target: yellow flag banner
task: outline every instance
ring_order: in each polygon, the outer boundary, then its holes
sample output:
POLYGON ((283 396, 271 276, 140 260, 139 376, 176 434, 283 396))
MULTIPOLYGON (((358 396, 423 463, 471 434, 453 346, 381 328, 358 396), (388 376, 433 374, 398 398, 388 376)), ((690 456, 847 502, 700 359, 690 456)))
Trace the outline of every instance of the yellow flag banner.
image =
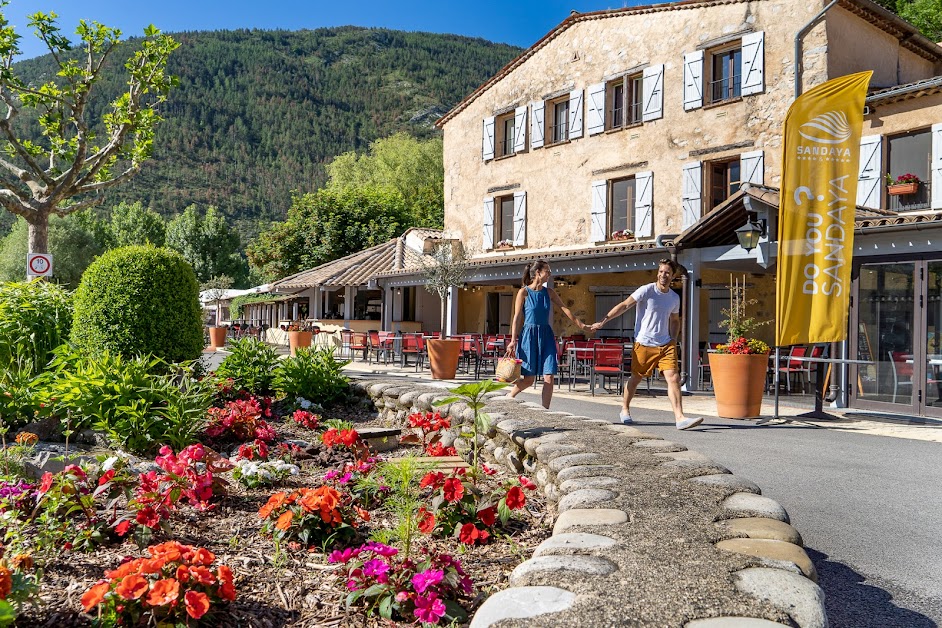
POLYGON ((847 333, 860 141, 865 95, 872 71, 837 78, 811 89, 792 104, 785 118, 782 186, 779 216, 777 275, 776 346, 842 341, 847 333))

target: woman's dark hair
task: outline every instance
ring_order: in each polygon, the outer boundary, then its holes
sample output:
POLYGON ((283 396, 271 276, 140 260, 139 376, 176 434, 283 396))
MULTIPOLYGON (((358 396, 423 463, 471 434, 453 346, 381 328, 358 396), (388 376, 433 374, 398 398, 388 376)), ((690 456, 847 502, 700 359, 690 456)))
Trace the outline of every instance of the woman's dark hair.
POLYGON ((539 271, 549 267, 548 263, 544 260, 537 260, 525 267, 522 278, 522 287, 528 286, 531 282, 534 275, 539 271))

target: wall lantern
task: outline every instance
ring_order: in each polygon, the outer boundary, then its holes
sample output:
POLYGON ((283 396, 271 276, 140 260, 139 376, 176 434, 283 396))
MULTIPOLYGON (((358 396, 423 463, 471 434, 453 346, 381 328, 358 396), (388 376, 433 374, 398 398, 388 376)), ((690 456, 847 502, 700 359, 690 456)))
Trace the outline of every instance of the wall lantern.
POLYGON ((766 219, 761 219, 756 221, 750 220, 741 227, 735 230, 736 235, 740 245, 748 253, 757 246, 761 237, 766 236, 766 219))

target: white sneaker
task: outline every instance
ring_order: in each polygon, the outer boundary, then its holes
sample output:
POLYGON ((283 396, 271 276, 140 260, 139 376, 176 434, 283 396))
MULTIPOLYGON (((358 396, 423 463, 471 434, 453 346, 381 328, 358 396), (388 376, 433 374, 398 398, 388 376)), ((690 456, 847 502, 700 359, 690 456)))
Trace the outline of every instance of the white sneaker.
POLYGON ((697 426, 702 423, 703 419, 701 418, 698 417, 694 418, 686 418, 676 424, 676 428, 679 430, 686 430, 697 426))
POLYGON ((622 411, 619 414, 620 422, 625 425, 630 425, 634 423, 629 413, 622 411))

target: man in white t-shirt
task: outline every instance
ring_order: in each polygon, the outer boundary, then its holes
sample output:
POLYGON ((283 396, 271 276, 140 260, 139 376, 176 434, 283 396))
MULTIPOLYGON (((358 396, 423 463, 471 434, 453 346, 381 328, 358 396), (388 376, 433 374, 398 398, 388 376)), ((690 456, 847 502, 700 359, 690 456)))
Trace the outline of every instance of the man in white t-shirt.
POLYGON ((685 417, 683 413, 676 341, 680 328, 680 297, 669 287, 679 268, 675 261, 668 259, 659 260, 656 282, 639 287, 633 294, 610 310, 605 318, 590 327, 595 331, 636 305, 635 335, 632 353, 631 376, 625 386, 623 404, 619 417, 623 424, 633 424, 630 412, 630 404, 639 383, 657 367, 665 377, 668 387, 668 394, 674 414, 677 429, 686 430, 702 423, 702 418, 685 417))

